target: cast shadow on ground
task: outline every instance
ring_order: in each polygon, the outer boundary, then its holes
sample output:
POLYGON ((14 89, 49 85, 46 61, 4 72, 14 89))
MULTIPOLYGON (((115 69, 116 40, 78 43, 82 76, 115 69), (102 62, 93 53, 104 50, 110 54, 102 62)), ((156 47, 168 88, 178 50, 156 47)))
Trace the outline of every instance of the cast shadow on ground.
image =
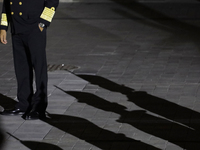
POLYGON ((5 137, 2 131, 1 125, 0 127, 0 149, 2 149, 4 143, 5 137))
POLYGON ((118 134, 102 128, 85 119, 77 117, 65 115, 51 114, 49 114, 49 118, 42 120, 45 122, 63 131, 89 143, 103 150, 134 150, 132 149, 139 150, 147 150, 145 149, 152 150, 159 150, 159 149, 144 143, 127 137, 123 134, 118 134))
POLYGON ((48 143, 33 141, 25 141, 21 140, 9 133, 8 133, 9 135, 19 141, 21 142, 19 143, 21 143, 25 146, 31 150, 64 150, 59 147, 55 145, 48 143))
POLYGON ((118 92, 123 94, 127 96, 128 100, 132 102, 138 106, 146 110, 143 111, 141 110, 129 112, 125 110, 126 108, 116 103, 112 103, 94 95, 95 94, 73 91, 67 91, 61 90, 74 97, 79 101, 77 102, 85 103, 92 106, 106 111, 110 111, 116 113, 120 115, 120 117, 117 121, 121 123, 127 123, 145 132, 169 141, 183 148, 190 150, 197 150, 199 146, 200 136, 199 131, 200 126, 199 121, 200 115, 199 113, 184 107, 178 105, 161 98, 156 97, 145 92, 137 92, 130 88, 113 82, 107 79, 98 76, 86 75, 77 75, 81 78, 88 81, 92 84, 96 85, 114 92, 118 92), (148 111, 156 114, 161 116, 163 118, 148 114, 148 111))
MULTIPOLYGON (((37 148, 37 150, 42 150, 46 149, 51 150, 62 150, 62 149, 55 145, 47 143, 42 142, 30 141, 23 141, 12 135, 8 133, 9 135, 13 137, 19 141, 24 145, 29 148, 29 149, 34 150, 37 148)), ((13 108, 17 102, 11 98, 8 97, 4 95, 0 94, 0 106, 1 106, 5 109, 13 108)), ((3 147, 5 138, 1 128, 0 129, 0 150, 3 147)))
POLYGON ((13 108, 17 102, 11 98, 8 97, 2 94, 0 94, 0 106, 1 106, 5 109, 13 108))
POLYGON ((181 106, 167 100, 149 94, 144 91, 134 91, 136 90, 130 88, 123 85, 120 85, 105 78, 99 76, 89 75, 83 75, 79 74, 77 76, 91 83, 92 84, 97 85, 101 87, 110 91, 117 92, 127 96, 128 100, 129 101, 146 110, 154 113, 164 117, 166 118, 182 124, 189 127, 194 129, 196 131, 200 132, 200 124, 198 123, 200 120, 200 113, 192 110, 188 108, 181 106), (193 120, 194 122, 191 121, 193 120))
MULTIPOLYGON (((137 14, 140 14, 141 17, 137 17, 134 15, 121 10, 118 10, 114 9, 115 12, 119 11, 119 15, 120 13, 121 15, 131 19, 137 19, 141 20, 147 19, 152 20, 155 22, 151 24, 154 25, 161 25, 167 29, 171 30, 171 32, 176 31, 187 31, 200 32, 200 27, 190 24, 184 22, 185 18, 188 19, 195 19, 193 18, 188 18, 191 17, 198 17, 196 16, 192 16, 188 11, 188 17, 186 13, 185 14, 181 16, 177 16, 178 10, 180 10, 180 7, 178 6, 183 6, 183 5, 182 3, 174 2, 158 3, 160 2, 154 3, 142 3, 135 0, 126 0, 122 1, 114 0, 110 0, 128 9, 137 14), (166 12, 166 6, 168 6, 169 12, 172 5, 174 8, 174 10, 177 6, 176 13, 175 11, 173 15, 171 12, 169 13, 166 12), (166 22, 163 20, 169 20, 174 22, 166 22), (149 7, 150 6, 155 6, 153 7, 149 7), (150 5, 148 6, 148 4, 152 4, 150 5)), ((187 8, 188 4, 187 6, 188 3, 185 3, 184 6, 185 7, 187 8)), ((198 6, 200 7, 199 3, 195 5, 198 6)), ((151 22, 149 21, 148 21, 149 23, 151 22)))
MULTIPOLYGON (((200 38, 199 36, 200 32, 200 28, 199 25, 196 25, 192 23, 188 23, 187 20, 196 20, 199 18, 193 18, 195 17, 192 12, 188 12, 183 14, 179 14, 182 16, 177 16, 179 12, 178 11, 184 5, 184 9, 188 11, 187 8, 189 3, 185 3, 185 4, 178 2, 155 3, 151 3, 151 5, 157 5, 156 8, 149 7, 146 3, 137 2, 136 0, 126 0, 122 1, 116 0, 111 0, 111 1, 116 3, 131 11, 127 11, 119 9, 113 9, 114 12, 120 15, 133 20, 150 26, 151 27, 172 33, 168 40, 171 41, 172 39, 175 40, 179 40, 178 44, 180 45, 180 41, 183 43, 192 41, 194 44, 200 48, 199 42, 200 38), (164 8, 168 5, 169 13, 165 12, 162 11, 163 6, 164 8), (171 7, 173 7, 177 12, 172 13, 171 11, 171 7)), ((195 5, 198 6, 198 4, 200 9, 200 7, 199 3, 195 5)))

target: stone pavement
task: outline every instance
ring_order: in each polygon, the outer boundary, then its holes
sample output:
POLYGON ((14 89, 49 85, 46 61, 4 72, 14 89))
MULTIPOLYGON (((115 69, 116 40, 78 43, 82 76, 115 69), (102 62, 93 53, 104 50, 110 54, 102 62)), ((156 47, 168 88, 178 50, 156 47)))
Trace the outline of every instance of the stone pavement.
MULTIPOLYGON (((18 116, 0 116, 0 136, 0 150, 125 150, 200 150, 200 134, 200 57, 200 5, 198 1, 189 2, 149 1, 149 3, 124 3, 113 0, 109 3, 64 3, 60 4, 50 28, 48 30, 47 56, 49 65, 58 65, 65 64, 67 70, 61 70, 49 71, 49 82, 48 91, 49 95, 48 116, 47 120, 26 121, 18 116), (2 143, 1 132, 5 140, 2 143)), ((0 45, 0 111, 11 106, 16 102, 16 83, 13 66, 11 40, 8 34, 8 46, 0 45)))

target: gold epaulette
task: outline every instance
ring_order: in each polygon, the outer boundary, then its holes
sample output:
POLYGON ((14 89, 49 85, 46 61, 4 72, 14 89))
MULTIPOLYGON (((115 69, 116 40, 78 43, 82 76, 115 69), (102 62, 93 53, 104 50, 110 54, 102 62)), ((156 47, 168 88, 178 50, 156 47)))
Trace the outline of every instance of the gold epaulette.
POLYGON ((41 18, 50 22, 51 22, 55 13, 55 8, 53 7, 49 8, 45 7, 40 17, 41 18))
POLYGON ((1 25, 6 26, 8 26, 7 15, 4 13, 2 13, 1 20, 1 25))

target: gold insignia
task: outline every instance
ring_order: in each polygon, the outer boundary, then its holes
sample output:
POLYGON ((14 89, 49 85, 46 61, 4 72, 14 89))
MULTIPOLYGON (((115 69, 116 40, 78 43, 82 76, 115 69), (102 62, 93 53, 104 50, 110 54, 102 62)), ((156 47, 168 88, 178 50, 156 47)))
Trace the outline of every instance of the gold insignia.
POLYGON ((19 5, 22 5, 22 2, 19 2, 19 5))
POLYGON ((10 2, 10 6, 11 5, 14 3, 10 2))
POLYGON ((14 12, 11 12, 11 15, 14 15, 14 12))
POLYGON ((22 12, 19 12, 20 17, 22 14, 22 12))
POLYGON ((1 25, 8 26, 7 15, 4 13, 2 13, 1 21, 1 25))
POLYGON ((55 8, 53 7, 49 8, 45 7, 40 17, 43 19, 48 21, 51 22, 55 13, 55 8))

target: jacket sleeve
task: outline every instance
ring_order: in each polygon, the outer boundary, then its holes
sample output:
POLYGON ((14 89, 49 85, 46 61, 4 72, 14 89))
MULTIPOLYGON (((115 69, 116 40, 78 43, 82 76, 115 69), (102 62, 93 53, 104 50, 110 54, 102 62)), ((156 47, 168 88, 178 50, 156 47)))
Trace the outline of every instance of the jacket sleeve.
POLYGON ((40 17, 40 22, 46 24, 44 25, 49 26, 53 18, 57 7, 59 3, 59 0, 46 0, 45 2, 45 6, 43 11, 40 17))
POLYGON ((10 13, 8 12, 10 12, 8 6, 10 5, 6 3, 8 3, 8 1, 4 0, 3 2, 3 6, 2 10, 1 17, 0 29, 3 29, 7 31, 8 29, 9 21, 9 17, 10 13))

